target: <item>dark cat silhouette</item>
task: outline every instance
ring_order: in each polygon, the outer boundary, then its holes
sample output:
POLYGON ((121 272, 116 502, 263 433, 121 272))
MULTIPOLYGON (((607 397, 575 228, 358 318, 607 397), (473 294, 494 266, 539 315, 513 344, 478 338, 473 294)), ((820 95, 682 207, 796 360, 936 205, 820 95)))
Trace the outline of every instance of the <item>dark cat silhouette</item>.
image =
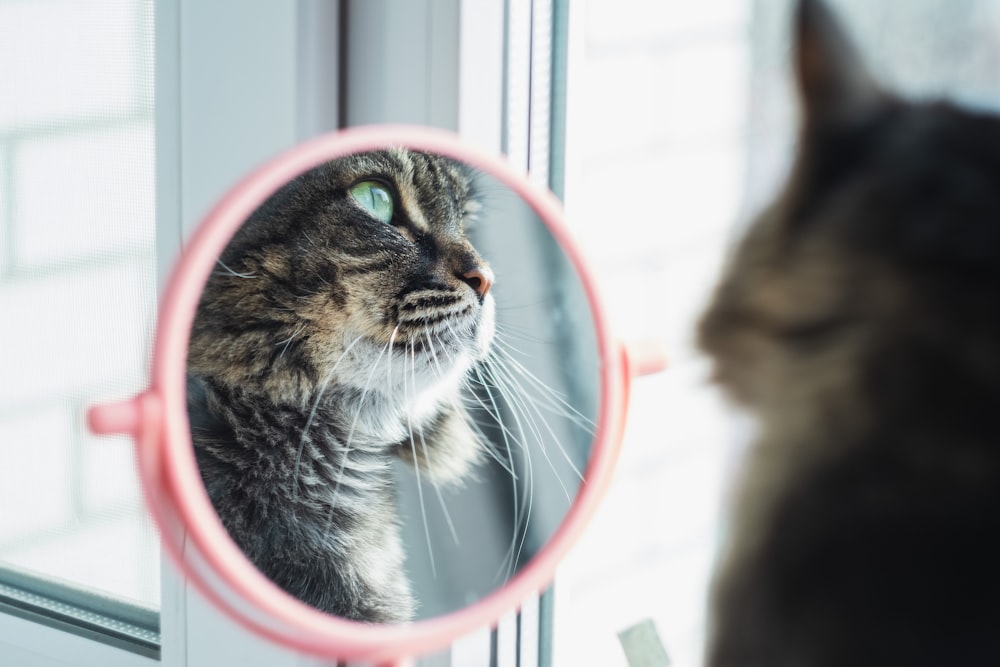
POLYGON ((818 0, 801 0, 797 6, 794 62, 802 115, 798 155, 783 193, 753 224, 733 256, 700 326, 700 345, 713 358, 717 382, 758 418, 759 430, 739 482, 713 593, 707 664, 716 667, 768 667, 1000 665, 1000 119, 946 103, 906 101, 876 85, 832 14, 818 0))

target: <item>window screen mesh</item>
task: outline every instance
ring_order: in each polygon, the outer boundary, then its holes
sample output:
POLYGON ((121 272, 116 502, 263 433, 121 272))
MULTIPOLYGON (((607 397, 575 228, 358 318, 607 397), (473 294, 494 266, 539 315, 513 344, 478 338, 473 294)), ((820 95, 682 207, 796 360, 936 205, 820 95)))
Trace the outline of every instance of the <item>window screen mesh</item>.
POLYGON ((91 437, 85 429, 83 412, 96 399, 120 399, 140 390, 146 377, 155 312, 153 62, 153 2, 133 0, 89 2, 69 1, 0 2, 0 370, 0 565, 146 606, 159 607, 159 550, 155 532, 143 512, 129 439, 91 437))

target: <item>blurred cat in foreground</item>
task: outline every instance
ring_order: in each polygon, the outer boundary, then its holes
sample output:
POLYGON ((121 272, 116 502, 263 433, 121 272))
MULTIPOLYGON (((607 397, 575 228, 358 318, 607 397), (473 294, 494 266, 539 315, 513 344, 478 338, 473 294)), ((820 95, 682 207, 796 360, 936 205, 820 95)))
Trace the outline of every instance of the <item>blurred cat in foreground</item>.
POLYGON ((755 221, 733 255, 699 328, 700 345, 713 358, 716 381, 757 419, 759 430, 737 486, 713 592, 706 664, 716 667, 807 667, 885 665, 1000 665, 1000 119, 940 102, 909 102, 876 84, 834 15, 819 0, 800 0, 796 8, 793 58, 801 115, 798 155, 781 195, 755 221))

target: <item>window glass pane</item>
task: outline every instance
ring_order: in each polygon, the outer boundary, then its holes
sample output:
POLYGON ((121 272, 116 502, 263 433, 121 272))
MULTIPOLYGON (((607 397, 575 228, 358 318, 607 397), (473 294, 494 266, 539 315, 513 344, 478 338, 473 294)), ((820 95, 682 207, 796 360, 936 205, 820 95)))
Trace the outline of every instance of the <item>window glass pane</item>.
POLYGON ((617 634, 650 618, 674 665, 701 665, 705 595, 714 557, 724 465, 732 424, 714 390, 706 384, 706 364, 694 351, 691 338, 696 317, 715 278, 743 198, 746 157, 744 131, 748 101, 750 3, 740 0, 697 2, 650 0, 589 0, 571 20, 567 112, 566 216, 592 259, 617 333, 626 340, 653 338, 666 344, 672 365, 665 374, 635 381, 626 435, 615 480, 595 522, 563 567, 557 588, 556 664, 627 665, 617 634))
MULTIPOLYGON (((707 381, 707 365, 691 344, 694 328, 733 235, 774 193, 788 169, 797 125, 790 79, 789 47, 791 0, 718 0, 698 3, 681 0, 588 0, 574 17, 568 86, 566 213, 595 263, 616 328, 625 339, 652 337, 666 340, 673 364, 667 374, 635 383, 628 430, 615 483, 594 524, 563 568, 557 635, 574 638, 559 645, 566 664, 626 665, 616 633, 651 618, 674 665, 699 666, 704 639, 706 590, 711 577, 725 485, 747 430, 731 416, 707 381)), ((996 75, 1000 5, 990 0, 829 0, 845 21, 878 78, 905 92, 922 96, 944 94, 975 106, 1000 109, 1000 87, 996 75)))
POLYGON ((138 390, 145 380, 155 311, 153 73, 152 0, 0 2, 0 310, 3 314, 0 358, 0 566, 149 607, 159 607, 159 545, 141 502, 129 439, 93 437, 86 432, 84 409, 96 399, 122 398, 138 390))

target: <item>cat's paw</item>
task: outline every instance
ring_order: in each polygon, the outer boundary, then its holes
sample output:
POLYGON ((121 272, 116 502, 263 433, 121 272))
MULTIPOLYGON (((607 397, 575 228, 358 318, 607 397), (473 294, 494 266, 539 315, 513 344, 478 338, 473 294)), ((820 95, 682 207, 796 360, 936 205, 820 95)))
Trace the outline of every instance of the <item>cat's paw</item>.
POLYGON ((464 409, 449 406, 427 425, 415 431, 411 439, 407 439, 396 448, 397 455, 413 467, 421 476, 440 486, 450 486, 464 483, 471 475, 475 467, 482 461, 487 445, 473 427, 464 409))

